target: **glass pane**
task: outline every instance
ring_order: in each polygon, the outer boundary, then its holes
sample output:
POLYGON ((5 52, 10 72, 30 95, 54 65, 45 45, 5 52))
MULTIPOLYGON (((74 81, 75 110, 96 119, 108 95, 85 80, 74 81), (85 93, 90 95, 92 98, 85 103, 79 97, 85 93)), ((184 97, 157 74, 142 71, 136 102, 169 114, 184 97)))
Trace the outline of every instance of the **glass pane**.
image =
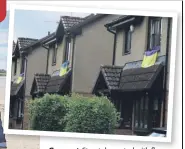
POLYGON ((144 123, 143 121, 144 117, 143 119, 144 113, 144 105, 143 107, 144 102, 144 98, 141 99, 140 108, 140 128, 143 128, 144 123))
POLYGON ((135 105, 135 127, 138 127, 138 112, 139 108, 137 107, 139 107, 138 102, 138 100, 136 100, 135 105))
POLYGON ((144 119, 144 128, 148 128, 148 112, 149 100, 148 96, 146 96, 145 101, 145 106, 144 119))
POLYGON ((153 106, 153 110, 158 110, 158 98, 155 98, 153 106))

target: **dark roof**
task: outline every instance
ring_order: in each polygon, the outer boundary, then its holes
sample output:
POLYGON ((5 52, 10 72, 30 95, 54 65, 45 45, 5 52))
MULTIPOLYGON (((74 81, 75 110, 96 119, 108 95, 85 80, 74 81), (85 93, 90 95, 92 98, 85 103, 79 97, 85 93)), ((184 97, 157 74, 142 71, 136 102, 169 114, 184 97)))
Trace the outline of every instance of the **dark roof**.
POLYGON ((101 69, 101 71, 105 79, 107 85, 110 90, 113 89, 117 89, 119 86, 119 82, 121 74, 123 67, 121 66, 102 66, 101 69))
POLYGON ((22 49, 29 46, 39 40, 37 39, 27 38, 23 38, 21 37, 17 39, 17 43, 19 47, 19 49, 22 49))
POLYGON ((30 95, 31 93, 31 95, 36 92, 37 93, 45 93, 45 90, 48 83, 51 77, 50 75, 46 74, 40 74, 38 73, 34 75, 34 78, 33 83, 31 89, 30 95))
POLYGON ((75 25, 82 22, 83 20, 84 22, 84 18, 79 17, 65 16, 61 16, 60 22, 61 21, 63 25, 65 30, 70 28, 75 25))
POLYGON ((16 46, 16 44, 13 40, 12 50, 12 54, 13 53, 16 46))
POLYGON ((120 80, 119 89, 123 91, 143 90, 149 90, 152 86, 156 78, 161 71, 163 67, 163 65, 159 64, 161 65, 155 65, 148 68, 139 68, 129 69, 122 71, 120 80))
POLYGON ((109 15, 107 14, 99 14, 93 15, 95 14, 91 14, 83 19, 85 20, 73 26, 66 31, 69 32, 74 32, 85 25, 86 25, 100 18, 109 15))
POLYGON ((11 94, 10 92, 11 96, 17 96, 19 92, 23 86, 24 83, 24 79, 22 82, 18 84, 16 83, 11 82, 11 94))
POLYGON ((65 92, 69 92, 70 88, 70 83, 72 71, 70 70, 66 75, 62 76, 52 76, 47 85, 46 92, 51 94, 53 93, 57 93, 61 94, 65 92))
POLYGON ((163 66, 162 64, 158 64, 147 68, 136 68, 123 70, 124 67, 120 66, 102 66, 100 70, 100 74, 99 75, 96 83, 93 90, 93 93, 95 93, 96 88, 99 89, 101 88, 96 86, 98 86, 98 80, 103 74, 103 78, 106 84, 108 89, 111 90, 130 91, 148 90, 153 87, 153 85, 157 77, 160 73, 162 70, 163 66))

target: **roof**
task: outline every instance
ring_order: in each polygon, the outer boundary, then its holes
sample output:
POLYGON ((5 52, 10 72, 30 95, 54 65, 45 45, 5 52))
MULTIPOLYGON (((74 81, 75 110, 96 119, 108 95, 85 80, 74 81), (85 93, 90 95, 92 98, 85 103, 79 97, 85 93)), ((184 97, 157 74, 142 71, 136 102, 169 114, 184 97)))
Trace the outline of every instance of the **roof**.
POLYGON ((70 88, 70 82, 71 78, 72 70, 69 70, 69 72, 63 76, 52 76, 47 85, 46 92, 51 94, 53 93, 57 93, 61 94, 65 92, 69 92, 70 88))
POLYGON ((84 21, 84 18, 79 17, 65 16, 61 16, 60 22, 61 21, 63 25, 65 30, 70 28, 75 25, 84 21))
POLYGON ((154 65, 148 68, 137 68, 129 69, 122 71, 120 79, 119 90, 124 91, 145 90, 143 89, 148 90, 153 87, 152 86, 156 78, 161 71, 163 67, 163 65, 159 64, 161 65, 154 65))
POLYGON ((107 14, 99 14, 93 15, 95 14, 91 14, 83 19, 85 20, 73 26, 66 31, 69 32, 74 32, 78 29, 84 26, 85 25, 86 25, 100 18, 109 15, 107 14))
POLYGON ((105 79, 107 85, 109 89, 117 89, 119 86, 119 82, 121 74, 123 67, 121 66, 102 66, 101 69, 101 71, 105 79))
POLYGON ((34 75, 34 78, 33 83, 31 89, 30 95, 31 93, 31 95, 36 92, 39 93, 45 93, 45 90, 48 83, 51 77, 50 75, 46 74, 44 74, 38 73, 34 75))
POLYGON ((11 96, 17 96, 19 92, 23 86, 24 82, 24 79, 21 83, 17 84, 18 83, 13 83, 12 81, 11 86, 11 94, 10 92, 11 96))
POLYGON ((159 75, 163 68, 163 66, 162 64, 158 64, 147 68, 139 68, 125 69, 124 71, 124 67, 120 66, 102 66, 100 69, 100 73, 97 80, 93 90, 93 93, 96 92, 94 91, 98 89, 102 90, 98 86, 99 79, 102 78, 101 75, 102 75, 107 87, 109 90, 126 91, 131 91, 148 90, 153 87, 153 85, 158 75, 159 75))
POLYGON ((39 40, 37 39, 27 38, 23 38, 21 37, 17 39, 17 43, 19 47, 19 49, 22 49, 31 45, 37 41, 39 40))
POLYGON ((12 54, 13 53, 16 46, 16 44, 13 40, 12 50, 12 54))

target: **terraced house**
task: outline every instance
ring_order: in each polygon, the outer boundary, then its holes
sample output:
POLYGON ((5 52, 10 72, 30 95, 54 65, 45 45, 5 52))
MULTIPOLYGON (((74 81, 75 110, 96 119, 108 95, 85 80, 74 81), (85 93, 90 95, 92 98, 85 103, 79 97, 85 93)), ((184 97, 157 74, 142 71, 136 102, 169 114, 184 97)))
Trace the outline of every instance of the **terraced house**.
POLYGON ((115 35, 114 44, 113 65, 104 65, 100 67, 99 73, 92 93, 98 95, 98 96, 105 95, 114 103, 121 115, 122 121, 120 127, 124 130, 130 130, 130 134, 148 135, 153 127, 166 127, 167 123, 168 84, 169 70, 169 56, 170 54, 172 21, 171 18, 148 17, 136 16, 122 16, 104 25, 110 33, 115 35))
MULTIPOLYGON (((113 46, 113 40, 114 36, 109 33, 103 25, 118 16, 114 15, 96 15, 92 14, 84 18, 64 16, 60 18, 60 22, 55 32, 41 39, 37 40, 21 49, 20 47, 18 51, 22 51, 22 57, 24 57, 24 62, 20 63, 24 66, 21 72, 14 77, 13 73, 16 66, 21 67, 18 62, 15 65, 13 60, 12 67, 12 78, 17 78, 23 72, 24 76, 21 82, 18 85, 15 81, 11 86, 12 94, 16 89, 16 92, 21 92, 19 97, 15 96, 16 99, 20 98, 24 101, 30 99, 34 99, 37 97, 42 97, 46 93, 54 94, 55 93, 63 95, 71 92, 75 92, 87 94, 90 94, 94 83, 96 78, 97 72, 101 64, 112 64, 112 58, 111 56, 113 52, 112 48, 113 46), (67 61, 69 62, 69 70, 64 76, 60 76, 60 69, 62 64, 67 61), (78 79, 82 79, 87 77, 84 85, 78 85, 78 79), (91 63, 90 68, 85 67, 86 63, 91 63), (84 60, 79 61, 80 52, 84 60), (96 61, 92 58, 96 56, 96 61), (80 69, 82 73, 78 74, 80 69), (76 83, 73 82, 73 77, 76 83), (38 60, 39 63, 35 64, 38 60), (104 37, 102 41, 102 36, 104 37), (76 84, 76 87, 73 85, 76 84)), ((20 125, 12 125, 12 128, 22 128, 27 129, 28 127, 27 105, 23 105, 18 107, 15 104, 14 106, 17 111, 22 111, 22 117, 24 114, 24 122, 21 117, 20 125)))

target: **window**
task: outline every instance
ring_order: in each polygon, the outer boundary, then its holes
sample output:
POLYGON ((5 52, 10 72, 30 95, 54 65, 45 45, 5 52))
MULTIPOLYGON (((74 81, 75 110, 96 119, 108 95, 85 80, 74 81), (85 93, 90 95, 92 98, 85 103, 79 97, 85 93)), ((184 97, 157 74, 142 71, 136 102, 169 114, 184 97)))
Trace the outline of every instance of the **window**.
POLYGON ((160 46, 161 38, 161 18, 150 18, 149 34, 149 39, 150 37, 149 42, 149 49, 151 50, 153 47, 160 46))
POLYGON ((147 95, 143 96, 140 100, 136 100, 135 103, 135 128, 147 129, 148 127, 148 113, 149 99, 147 95))
POLYGON ((22 57, 21 66, 21 73, 20 71, 21 74, 24 73, 25 65, 25 59, 26 58, 22 57))
POLYGON ((132 32, 130 30, 126 30, 125 33, 125 46, 123 55, 128 54, 130 54, 131 50, 131 44, 132 32))
POLYGON ((66 46, 64 55, 64 59, 63 62, 69 61, 70 63, 71 49, 71 41, 68 39, 66 39, 66 46))
POLYGON ((52 53, 53 51, 52 60, 52 66, 55 65, 56 65, 57 53, 57 44, 54 44, 52 47, 52 53))
POLYGON ((14 75, 16 75, 17 71, 17 58, 14 63, 14 75))

